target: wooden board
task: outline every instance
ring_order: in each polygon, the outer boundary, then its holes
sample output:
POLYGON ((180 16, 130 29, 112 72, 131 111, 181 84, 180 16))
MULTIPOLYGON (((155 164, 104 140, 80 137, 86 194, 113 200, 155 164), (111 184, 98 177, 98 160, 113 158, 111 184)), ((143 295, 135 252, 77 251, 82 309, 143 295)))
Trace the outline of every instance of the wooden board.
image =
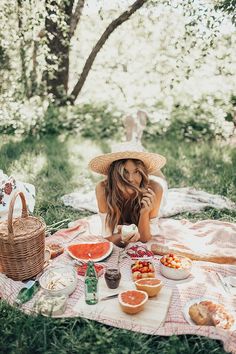
MULTIPOLYGON (((143 327, 148 328, 151 333, 157 330, 165 321, 171 299, 172 292, 171 288, 163 287, 157 296, 149 299, 145 305, 144 310, 137 314, 133 315, 128 315, 122 311, 117 298, 111 299, 104 301, 100 301, 95 305, 87 305, 85 302, 84 296, 77 302, 73 309, 79 316, 99 321, 100 322, 107 319, 112 320, 114 325, 118 327, 135 330, 135 328, 138 330, 143 327)), ((99 282, 99 298, 118 293, 125 290, 135 289, 133 282, 121 282, 119 288, 114 290, 108 289, 103 278, 99 282)))

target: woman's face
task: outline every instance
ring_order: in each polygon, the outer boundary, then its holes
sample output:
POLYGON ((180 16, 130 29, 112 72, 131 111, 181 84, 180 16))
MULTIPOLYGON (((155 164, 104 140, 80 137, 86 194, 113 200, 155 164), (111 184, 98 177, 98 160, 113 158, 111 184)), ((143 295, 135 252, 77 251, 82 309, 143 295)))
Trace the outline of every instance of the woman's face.
MULTIPOLYGON (((133 160, 127 160, 124 165, 124 175, 125 179, 127 179, 129 183, 139 188, 141 184, 142 180, 142 176, 140 172, 139 171, 138 167, 133 160)), ((125 192, 129 195, 133 194, 134 191, 131 188, 125 187, 125 192)))

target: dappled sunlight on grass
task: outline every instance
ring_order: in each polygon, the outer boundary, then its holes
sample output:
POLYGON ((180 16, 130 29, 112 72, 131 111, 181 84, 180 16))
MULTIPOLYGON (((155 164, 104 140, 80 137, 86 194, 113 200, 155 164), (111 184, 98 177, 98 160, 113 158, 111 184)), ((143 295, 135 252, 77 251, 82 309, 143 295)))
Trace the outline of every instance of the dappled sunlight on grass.
POLYGON ((190 186, 207 191, 212 193, 224 195, 236 201, 236 152, 234 147, 222 145, 220 142, 197 142, 175 141, 164 138, 160 138, 155 142, 147 142, 146 147, 149 151, 158 152, 167 157, 167 165, 162 169, 167 178, 170 187, 185 187, 190 186))
POLYGON ((46 158, 44 154, 36 155, 32 152, 29 152, 29 153, 22 156, 11 165, 11 173, 16 179, 27 182, 32 182, 34 179, 40 172, 46 163, 46 158))
POLYGON ((67 143, 67 150, 68 148, 70 162, 74 164, 76 166, 82 168, 87 168, 89 162, 91 158, 95 156, 103 153, 102 149, 97 145, 99 144, 88 139, 84 139, 80 137, 70 136, 72 137, 69 137, 66 143, 67 143))
MULTIPOLYGON (((43 216, 50 223, 70 216, 72 220, 78 218, 81 213, 65 207, 61 201, 61 196, 80 189, 85 186, 90 191, 101 177, 88 170, 88 163, 92 157, 111 151, 111 141, 105 140, 96 141, 83 138, 77 135, 70 135, 65 134, 60 136, 46 136, 38 140, 28 138, 21 141, 11 138, 5 139, 5 144, 0 144, 0 168, 9 175, 13 174, 19 179, 33 183, 36 188, 36 204, 35 213, 43 216)), ((226 196, 232 200, 236 201, 236 175, 235 171, 236 159, 236 151, 230 146, 226 146, 216 142, 188 142, 161 137, 155 140, 142 142, 148 151, 162 153, 167 159, 167 163, 163 170, 170 188, 179 187, 192 187, 212 193, 226 196)), ((208 218, 234 221, 236 217, 235 212, 227 212, 210 209, 195 215, 186 215, 187 218, 199 220, 208 218)))
POLYGON ((96 142, 91 140, 76 136, 71 136, 66 140, 67 147, 69 154, 69 162, 74 168, 73 172, 72 181, 76 183, 80 186, 84 184, 84 179, 90 178, 91 180, 96 181, 102 178, 98 175, 93 175, 88 169, 88 164, 90 160, 94 157, 98 155, 103 154, 106 147, 105 144, 100 144, 96 140, 96 142))

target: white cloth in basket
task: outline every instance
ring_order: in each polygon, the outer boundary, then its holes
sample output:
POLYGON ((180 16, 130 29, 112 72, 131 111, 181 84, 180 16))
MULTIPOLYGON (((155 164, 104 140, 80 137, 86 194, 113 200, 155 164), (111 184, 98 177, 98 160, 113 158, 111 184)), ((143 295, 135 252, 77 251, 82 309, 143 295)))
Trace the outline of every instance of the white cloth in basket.
MULTIPOLYGON (((12 198, 15 193, 20 191, 24 193, 26 199, 27 207, 30 213, 33 213, 34 208, 35 204, 35 186, 31 184, 23 182, 17 180, 11 176, 9 177, 0 170, 0 221, 6 220, 8 216, 9 205, 12 198)), ((17 217, 21 215, 22 206, 20 198, 17 198, 15 204, 13 217, 17 217)))

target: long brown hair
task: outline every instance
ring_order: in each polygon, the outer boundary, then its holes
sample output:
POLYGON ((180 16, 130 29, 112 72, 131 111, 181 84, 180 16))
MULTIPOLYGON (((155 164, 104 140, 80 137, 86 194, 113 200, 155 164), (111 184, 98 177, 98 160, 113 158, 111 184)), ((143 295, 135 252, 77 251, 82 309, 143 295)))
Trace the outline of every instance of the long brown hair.
POLYGON ((147 189, 149 182, 148 174, 147 169, 143 162, 136 159, 132 159, 136 166, 142 178, 141 183, 139 188, 130 183, 125 177, 124 170, 124 166, 128 159, 121 160, 115 161, 109 167, 107 180, 105 182, 105 192, 108 208, 106 222, 112 233, 113 233, 116 225, 122 224, 128 220, 124 220, 124 211, 128 212, 130 216, 128 221, 137 225, 140 217, 141 202, 143 191, 147 189), (125 187, 130 189, 134 192, 131 198, 125 199, 122 188, 119 186, 125 187))

